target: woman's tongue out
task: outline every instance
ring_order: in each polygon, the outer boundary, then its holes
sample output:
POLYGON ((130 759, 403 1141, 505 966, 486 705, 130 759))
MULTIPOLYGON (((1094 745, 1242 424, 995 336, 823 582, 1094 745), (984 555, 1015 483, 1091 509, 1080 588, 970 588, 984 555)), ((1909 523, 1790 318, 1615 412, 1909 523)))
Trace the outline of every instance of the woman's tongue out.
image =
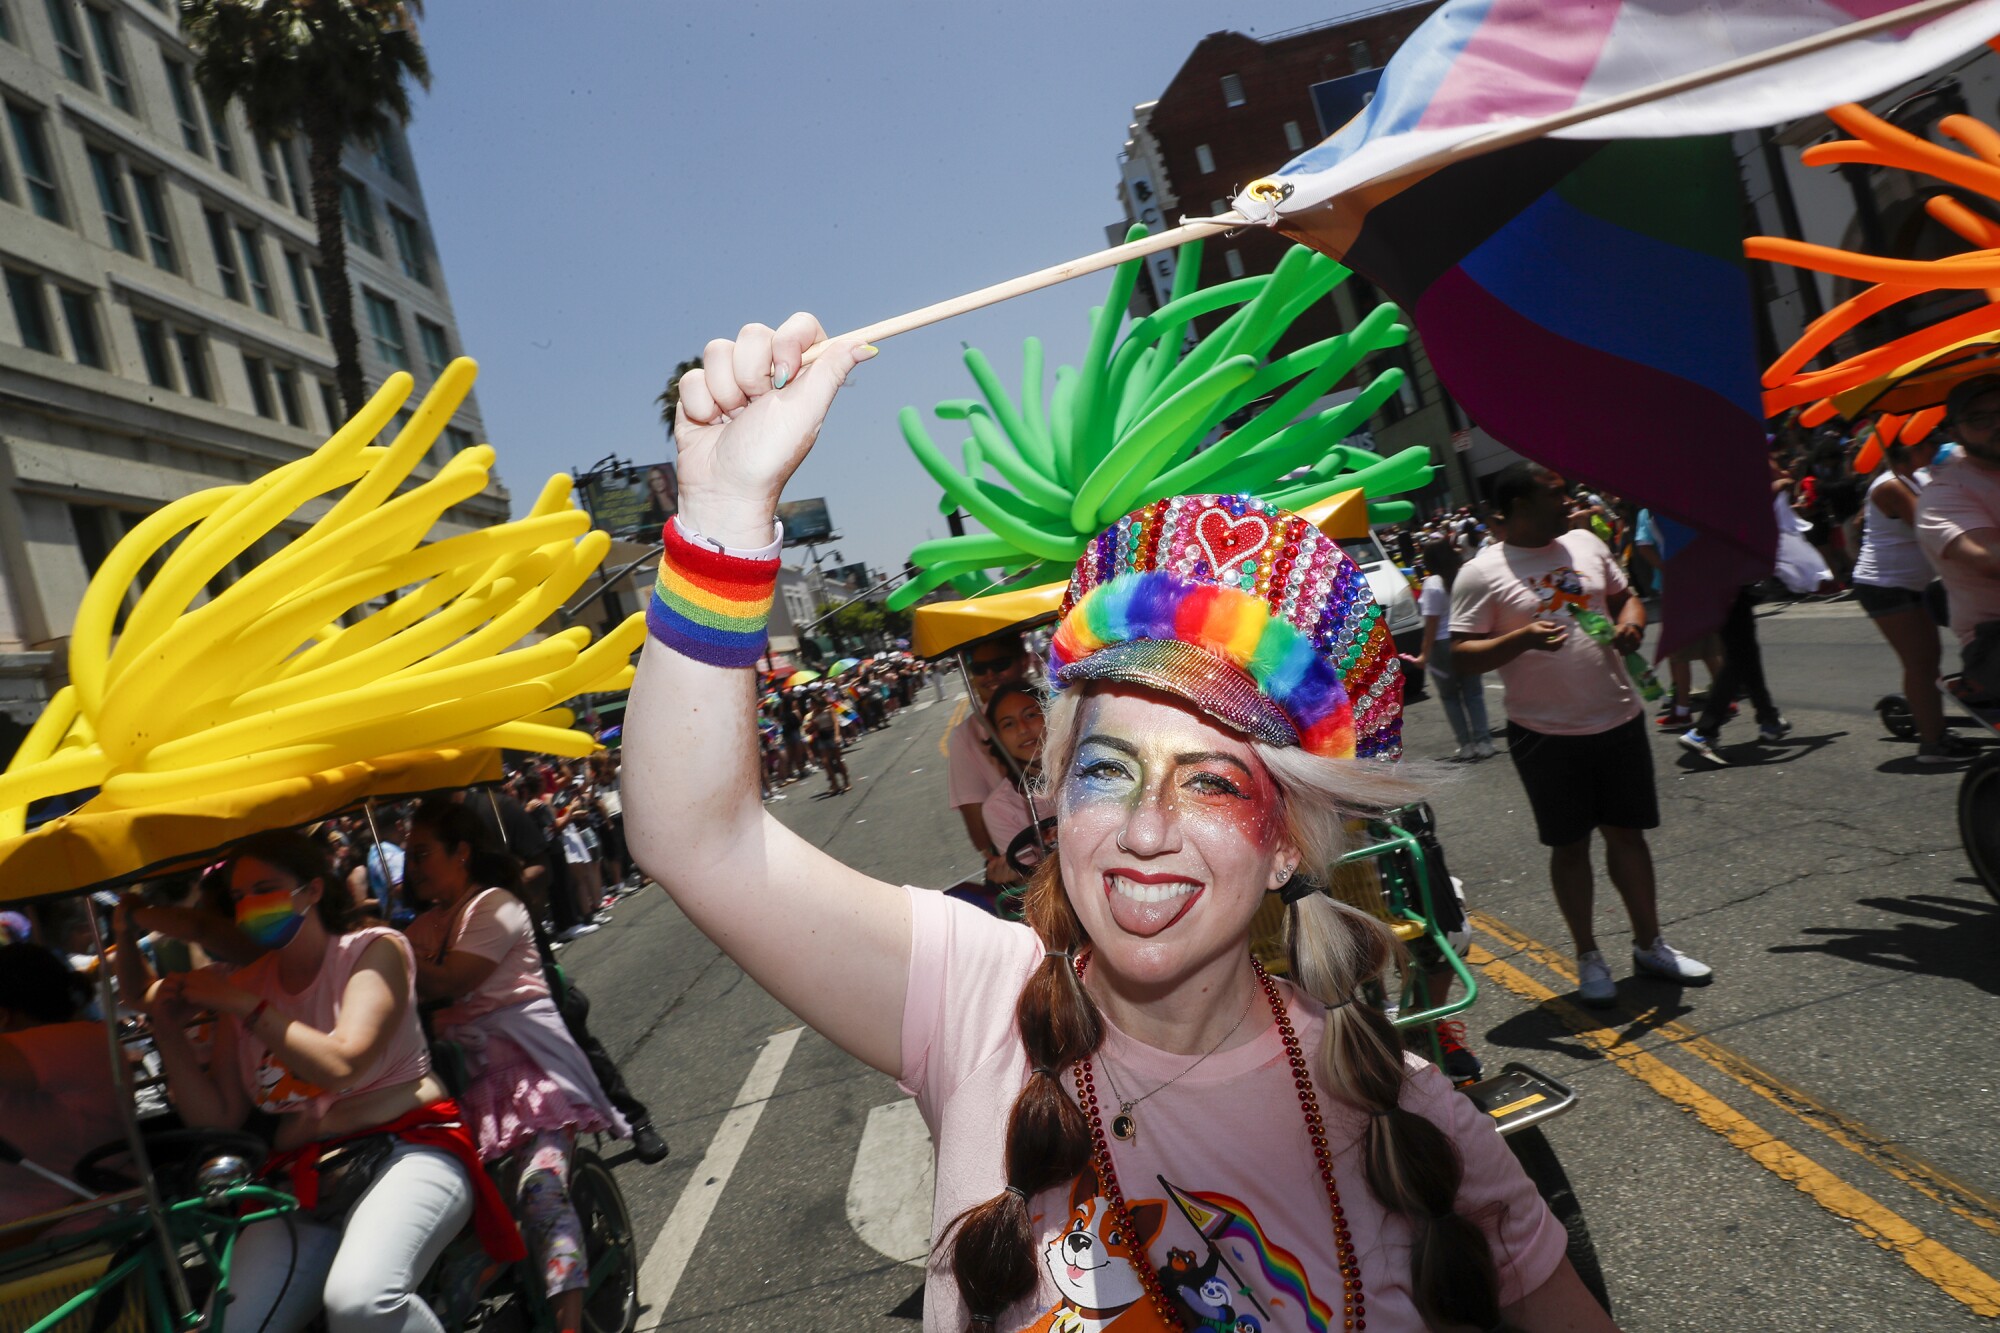
POLYGON ((1104 878, 1111 914, 1120 929, 1131 936, 1148 937, 1161 932, 1181 917, 1200 895, 1203 886, 1192 880, 1162 877, 1152 882, 1143 882, 1124 875, 1107 873, 1104 878))

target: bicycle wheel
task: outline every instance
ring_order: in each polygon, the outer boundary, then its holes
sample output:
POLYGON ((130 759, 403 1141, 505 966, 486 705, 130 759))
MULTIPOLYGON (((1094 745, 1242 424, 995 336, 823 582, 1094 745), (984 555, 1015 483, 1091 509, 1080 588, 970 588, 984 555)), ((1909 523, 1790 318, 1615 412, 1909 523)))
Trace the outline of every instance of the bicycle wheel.
POLYGON ((638 1255, 633 1241, 630 1215, 621 1191, 611 1171, 594 1153, 578 1148, 571 1163, 570 1196, 582 1228, 591 1284, 585 1301, 584 1326, 587 1333, 633 1333, 640 1307, 637 1286, 638 1255))
POLYGON ((2000 753, 1988 753, 1976 761, 1966 772, 1959 791, 1958 816, 1961 839, 1972 868, 1989 893, 2000 900, 2000 753))
POLYGON ((1601 1268, 1580 1204, 1553 1147, 1539 1127, 1529 1127, 1507 1136, 1505 1141, 1568 1236, 1567 1255, 1585 1285, 1606 1312, 1611 1313, 1611 1304, 1601 1268))
POLYGON ((1904 696, 1897 694, 1883 696, 1876 704, 1876 710, 1886 732, 1895 739, 1906 740, 1918 739, 1918 732, 1913 712, 1904 696))

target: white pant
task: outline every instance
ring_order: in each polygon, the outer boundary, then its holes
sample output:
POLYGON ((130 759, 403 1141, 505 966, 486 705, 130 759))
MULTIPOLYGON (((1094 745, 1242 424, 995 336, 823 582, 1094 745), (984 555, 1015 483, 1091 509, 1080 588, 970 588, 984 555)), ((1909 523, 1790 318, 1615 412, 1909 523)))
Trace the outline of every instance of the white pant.
POLYGON ((396 1146, 384 1168, 339 1226, 316 1223, 298 1213, 247 1227, 238 1240, 231 1268, 231 1302, 225 1315, 228 1333, 300 1333, 323 1306, 329 1333, 443 1333, 441 1323, 413 1290, 472 1214, 473 1189, 460 1162, 443 1150, 404 1143, 396 1146))

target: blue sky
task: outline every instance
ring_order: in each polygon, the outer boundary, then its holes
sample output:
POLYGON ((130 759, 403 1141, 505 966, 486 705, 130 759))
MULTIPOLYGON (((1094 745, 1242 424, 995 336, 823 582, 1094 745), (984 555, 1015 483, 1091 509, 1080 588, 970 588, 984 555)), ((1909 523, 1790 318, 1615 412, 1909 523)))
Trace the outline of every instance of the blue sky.
MULTIPOLYGON (((435 79, 409 130, 466 351, 482 364, 478 395, 503 478, 522 508, 547 476, 616 452, 643 464, 671 456, 652 401, 675 362, 746 323, 810 309, 835 332, 1100 248, 1105 224, 1118 220, 1117 161, 1133 105, 1157 97, 1201 36, 1223 28, 1265 34, 1337 17, 1358 4, 1158 0, 1142 4, 788 3, 626 3, 433 0, 423 25, 435 79)), ((826 496, 846 558, 893 570, 914 543, 946 533, 935 490, 900 440, 897 411, 974 392, 961 361, 961 340, 983 349, 1017 383, 1022 337, 1042 336, 1052 365, 1078 358, 1106 279, 1097 275, 890 341, 850 384, 787 497, 826 496)), ((933 433, 949 447, 961 436, 949 425, 933 433)))

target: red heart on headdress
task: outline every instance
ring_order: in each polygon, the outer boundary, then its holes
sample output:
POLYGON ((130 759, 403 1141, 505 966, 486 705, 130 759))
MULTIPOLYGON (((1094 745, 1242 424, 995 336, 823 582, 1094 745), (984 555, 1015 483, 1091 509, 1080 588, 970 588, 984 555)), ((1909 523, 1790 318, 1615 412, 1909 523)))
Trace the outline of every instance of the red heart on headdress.
POLYGON ((1209 559, 1211 570, 1218 574, 1260 550, 1270 538, 1270 525, 1264 516, 1252 514, 1234 518, 1222 509, 1212 508, 1202 512, 1196 523, 1196 538, 1209 559))

